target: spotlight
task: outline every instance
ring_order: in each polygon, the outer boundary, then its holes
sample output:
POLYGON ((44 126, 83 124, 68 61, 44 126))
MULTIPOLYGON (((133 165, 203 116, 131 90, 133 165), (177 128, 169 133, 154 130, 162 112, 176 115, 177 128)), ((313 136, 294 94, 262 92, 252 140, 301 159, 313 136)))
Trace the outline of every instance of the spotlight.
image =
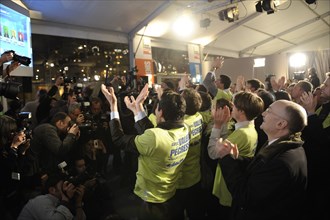
POLYGON ((200 27, 203 28, 208 28, 206 27, 210 26, 211 20, 209 18, 205 18, 205 19, 200 20, 200 27))
POLYGON ((219 11, 218 13, 219 19, 223 21, 227 20, 228 22, 232 22, 238 20, 239 18, 239 12, 237 7, 235 6, 236 7, 232 7, 219 11))
POLYGON ((257 12, 261 12, 265 11, 268 13, 266 14, 271 14, 275 12, 276 6, 274 3, 274 0, 261 0, 259 1, 258 1, 255 7, 257 12))
POLYGON ((312 4, 315 3, 316 5, 316 0, 306 0, 304 1, 308 4, 312 4))

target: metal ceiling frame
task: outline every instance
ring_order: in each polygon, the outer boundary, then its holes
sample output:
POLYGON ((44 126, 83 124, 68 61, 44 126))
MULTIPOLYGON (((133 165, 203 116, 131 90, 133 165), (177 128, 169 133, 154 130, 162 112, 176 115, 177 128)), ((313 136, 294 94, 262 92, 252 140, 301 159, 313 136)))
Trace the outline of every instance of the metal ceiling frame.
POLYGON ((267 43, 271 41, 271 40, 278 39, 291 44, 294 46, 298 45, 295 43, 290 42, 279 37, 292 32, 298 29, 305 27, 305 26, 313 23, 320 20, 320 19, 323 20, 329 27, 329 24, 325 22, 323 18, 328 16, 330 15, 330 11, 327 12, 321 15, 318 15, 315 19, 315 17, 305 22, 295 26, 280 33, 270 37, 253 45, 248 47, 244 49, 239 52, 241 58, 244 54, 245 54, 250 50, 267 43))
MULTIPOLYGON (((165 2, 151 13, 141 22, 131 30, 128 34, 128 39, 129 53, 129 57, 130 67, 131 69, 135 67, 135 55, 133 43, 133 40, 137 32, 141 30, 144 27, 150 22, 158 16, 166 9, 171 5, 173 1, 172 0, 168 0, 165 2)), ((141 38, 143 37, 142 35, 141 38)))

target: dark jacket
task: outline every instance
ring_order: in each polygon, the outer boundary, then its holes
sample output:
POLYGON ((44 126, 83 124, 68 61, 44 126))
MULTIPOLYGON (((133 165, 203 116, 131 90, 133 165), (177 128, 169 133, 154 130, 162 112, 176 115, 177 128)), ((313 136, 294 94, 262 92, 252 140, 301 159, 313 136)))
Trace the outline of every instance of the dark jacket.
POLYGON ((307 162, 304 150, 302 146, 303 142, 299 138, 291 137, 284 137, 279 139, 267 147, 263 147, 255 157, 250 159, 241 157, 235 160, 229 154, 219 161, 221 166, 222 170, 227 186, 233 197, 232 208, 232 219, 251 219, 255 220, 286 219, 299 219, 301 211, 302 203, 307 184, 307 162))
POLYGON ((58 169, 57 165, 68 158, 70 152, 74 146, 76 138, 74 134, 68 133, 62 140, 60 137, 57 130, 56 126, 47 123, 37 126, 34 130, 33 137, 29 151, 27 153, 28 158, 32 161, 33 165, 32 169, 29 173, 29 175, 33 175, 39 172, 44 172, 57 171, 58 169))

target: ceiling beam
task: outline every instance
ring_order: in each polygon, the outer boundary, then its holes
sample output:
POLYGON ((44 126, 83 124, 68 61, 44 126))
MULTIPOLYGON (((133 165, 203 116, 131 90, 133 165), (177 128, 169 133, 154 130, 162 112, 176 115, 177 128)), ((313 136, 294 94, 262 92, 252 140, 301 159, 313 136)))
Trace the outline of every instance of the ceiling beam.
POLYGON ((323 22, 325 24, 329 27, 330 27, 330 25, 326 20, 325 22, 324 17, 321 17, 318 13, 314 12, 316 11, 314 10, 310 7, 308 7, 310 6, 306 4, 305 0, 301 0, 305 6, 306 7, 314 14, 317 16, 315 17, 320 17, 320 18, 323 22))
POLYGON ((141 22, 128 33, 130 37, 133 36, 145 26, 154 19, 158 16, 166 9, 172 4, 172 0, 168 0, 164 2, 164 3, 151 13, 141 22))
POLYGON ((191 10, 195 13, 204 13, 209 11, 214 10, 218 8, 221 8, 235 3, 239 1, 237 0, 226 0, 224 1, 219 3, 208 5, 207 6, 207 7, 202 8, 195 10, 191 10))
POLYGON ((300 42, 296 45, 287 47, 282 49, 275 52, 274 54, 282 53, 289 50, 301 45, 302 45, 311 41, 312 41, 322 38, 322 37, 329 36, 329 32, 325 32, 325 33, 315 36, 301 42, 300 42))
MULTIPOLYGON (((321 18, 323 21, 323 18, 328 16, 330 15, 330 11, 327 12, 323 14, 306 21, 306 22, 300 24, 284 31, 276 35, 270 37, 253 45, 248 47, 244 49, 239 52, 241 56, 242 55, 244 54, 248 51, 271 41, 275 39, 278 39, 288 43, 294 44, 285 40, 279 37, 304 27, 320 20, 321 18)), ((295 44, 294 45, 295 47, 295 44)))
POLYGON ((234 30, 240 26, 253 19, 261 15, 263 13, 257 13, 257 12, 249 16, 242 20, 240 20, 237 22, 236 22, 228 28, 225 29, 221 31, 214 36, 213 36, 211 41, 206 45, 205 46, 212 44, 212 42, 215 42, 219 37, 228 33, 234 30))

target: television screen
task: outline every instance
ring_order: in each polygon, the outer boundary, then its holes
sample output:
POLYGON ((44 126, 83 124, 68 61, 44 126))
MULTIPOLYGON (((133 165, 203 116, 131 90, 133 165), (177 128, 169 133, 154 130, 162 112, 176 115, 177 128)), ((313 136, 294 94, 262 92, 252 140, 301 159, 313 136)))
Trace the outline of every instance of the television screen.
POLYGON ((11 50, 15 51, 15 54, 25 57, 31 58, 31 62, 28 66, 22 65, 10 74, 14 76, 19 76, 32 77, 33 75, 32 49, 31 40, 31 26, 29 14, 28 10, 27 10, 12 2, 6 1, 6 5, 0 3, 0 55, 6 51, 11 50))

